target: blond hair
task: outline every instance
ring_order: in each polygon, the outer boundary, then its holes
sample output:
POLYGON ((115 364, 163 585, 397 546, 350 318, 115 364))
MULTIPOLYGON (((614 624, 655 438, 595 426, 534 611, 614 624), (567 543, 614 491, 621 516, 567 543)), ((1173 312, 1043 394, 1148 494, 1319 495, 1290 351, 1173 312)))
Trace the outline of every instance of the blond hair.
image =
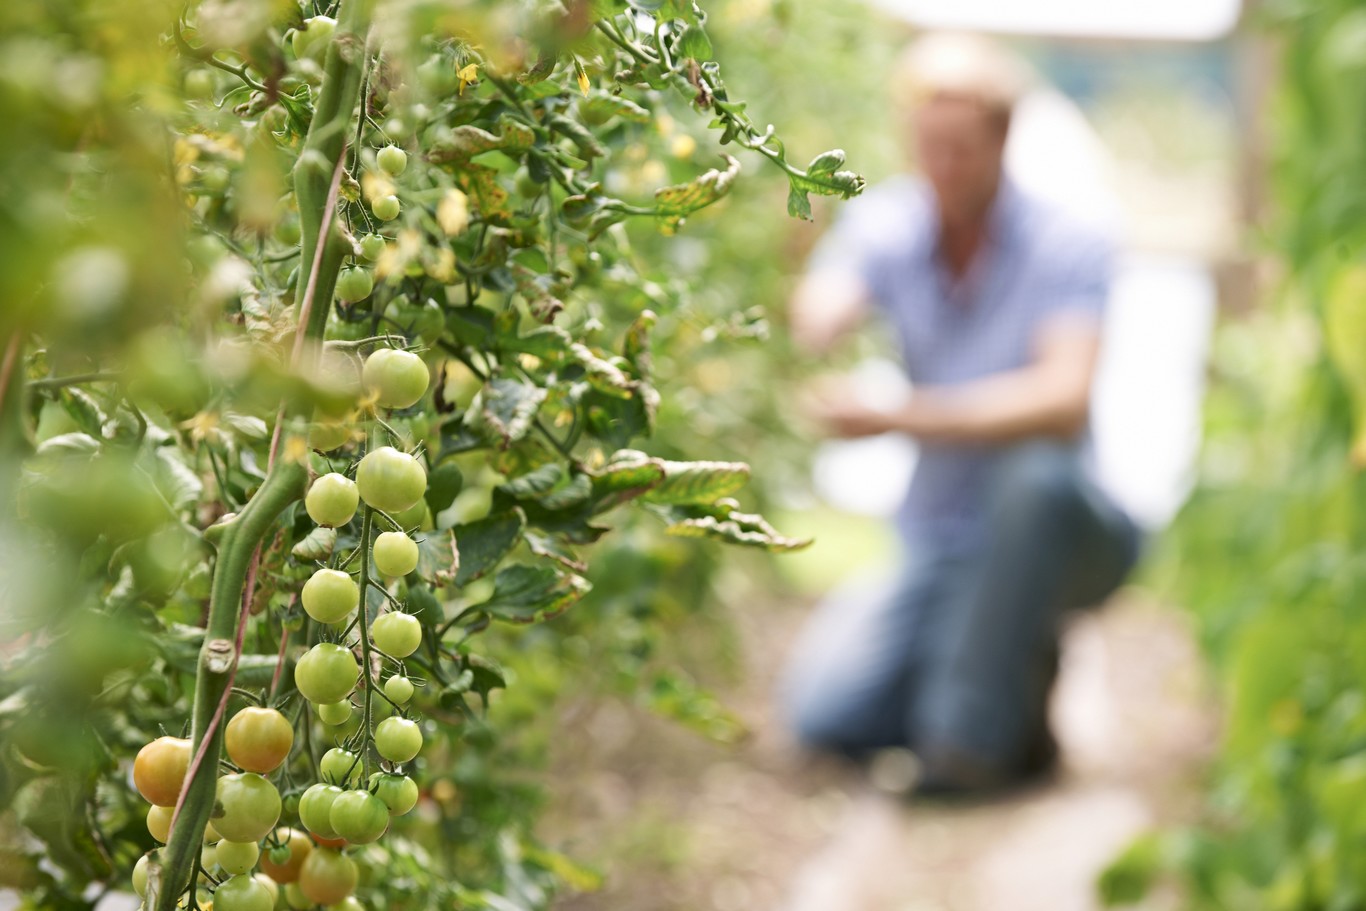
POLYGON ((1030 71, 1018 58, 989 39, 969 33, 935 33, 918 39, 903 51, 893 73, 893 99, 904 110, 911 110, 936 97, 965 99, 980 104, 989 115, 1007 125, 1015 105, 1029 88, 1030 71))

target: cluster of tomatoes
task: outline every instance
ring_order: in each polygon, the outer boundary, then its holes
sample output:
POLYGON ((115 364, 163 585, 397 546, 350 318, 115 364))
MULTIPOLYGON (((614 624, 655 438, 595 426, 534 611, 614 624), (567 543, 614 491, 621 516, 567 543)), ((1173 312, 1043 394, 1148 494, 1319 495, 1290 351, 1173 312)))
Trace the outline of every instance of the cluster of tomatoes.
MULTIPOLYGON (((363 716, 355 734, 321 756, 318 781, 287 801, 302 828, 278 826, 286 804, 270 775, 287 763, 294 743, 294 725, 276 707, 244 707, 228 721, 223 738, 228 760, 239 770, 218 777, 215 807, 201 853, 202 885, 213 889, 197 903, 212 902, 213 911, 269 911, 280 906, 301 909, 320 905, 340 911, 362 911, 354 895, 360 872, 345 848, 374 842, 387 831, 391 818, 409 813, 418 803, 418 786, 401 768, 416 757, 424 744, 420 724, 405 715, 415 684, 403 672, 403 661, 421 646, 423 629, 417 617, 393 608, 373 618, 357 615, 363 586, 343 567, 319 569, 303 584, 299 599, 305 613, 340 641, 319 641, 295 664, 294 685, 325 725, 338 729, 352 719, 358 684, 362 691, 363 716), (382 656, 371 667, 395 667, 379 684, 372 669, 362 674, 355 651, 382 656), (372 696, 388 704, 386 716, 371 727, 372 696), (381 760, 369 777, 371 746, 381 760), (352 629, 359 630, 360 642, 345 641, 352 629)), ((336 528, 350 524, 363 502, 369 511, 363 528, 378 514, 395 529, 374 535, 361 571, 399 579, 417 570, 421 549, 405 530, 405 520, 425 510, 426 474, 418 458, 389 446, 372 447, 357 463, 354 480, 339 471, 320 475, 310 486, 303 502, 310 518, 320 526, 336 528)), ((190 740, 162 736, 141 749, 134 764, 134 784, 151 805, 147 821, 150 833, 164 844, 168 839, 175 805, 193 759, 190 740)), ((376 408, 405 409, 421 400, 430 382, 429 370, 417 354, 394 348, 379 348, 364 361, 360 379, 376 408)), ((314 421, 309 444, 324 453, 341 447, 352 439, 351 427, 314 421)), ((151 854, 135 867, 133 888, 145 898, 151 854)), ((363 584, 380 584, 370 576, 363 584)))

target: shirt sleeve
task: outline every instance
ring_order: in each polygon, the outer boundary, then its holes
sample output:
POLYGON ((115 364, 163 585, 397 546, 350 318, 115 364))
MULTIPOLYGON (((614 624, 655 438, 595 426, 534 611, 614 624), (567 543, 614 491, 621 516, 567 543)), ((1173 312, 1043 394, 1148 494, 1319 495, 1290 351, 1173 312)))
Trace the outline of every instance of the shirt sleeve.
POLYGON ((1110 297, 1114 267, 1115 253, 1112 239, 1100 228, 1078 228, 1061 234, 1054 240, 1054 250, 1064 255, 1056 264, 1053 286, 1042 303, 1047 318, 1078 319, 1103 323, 1110 297))

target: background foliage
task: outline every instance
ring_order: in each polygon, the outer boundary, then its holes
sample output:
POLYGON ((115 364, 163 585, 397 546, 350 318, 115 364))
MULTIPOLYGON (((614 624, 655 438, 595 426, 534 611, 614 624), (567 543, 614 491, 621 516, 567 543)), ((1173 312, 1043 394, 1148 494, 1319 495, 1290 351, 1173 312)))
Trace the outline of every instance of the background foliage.
POLYGON ((1362 268, 1365 151, 1358 128, 1366 100, 1366 84, 1360 79, 1366 36, 1366 5, 1348 0, 1323 3, 1268 3, 1264 19, 1283 49, 1283 81, 1269 122, 1274 123, 1276 207, 1263 252, 1286 266, 1270 305, 1225 325, 1217 338, 1200 487, 1165 540, 1153 580, 1196 611, 1227 702, 1226 726, 1203 823, 1198 828, 1138 843, 1105 875, 1101 888, 1116 905, 1138 900, 1161 868, 1179 871, 1191 908, 1350 909, 1366 904, 1366 871, 1360 850, 1366 835, 1366 700, 1362 600, 1366 580, 1362 430, 1366 425, 1366 284, 1362 268))

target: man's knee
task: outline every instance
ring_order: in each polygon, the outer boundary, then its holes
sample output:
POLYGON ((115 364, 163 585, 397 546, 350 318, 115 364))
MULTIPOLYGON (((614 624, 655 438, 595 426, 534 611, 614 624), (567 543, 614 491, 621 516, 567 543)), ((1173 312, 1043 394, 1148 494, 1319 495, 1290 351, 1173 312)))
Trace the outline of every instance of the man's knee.
POLYGON ((1074 450, 1059 442, 1037 440, 1020 444, 1007 451, 1002 458, 993 489, 994 507, 999 519, 1003 514, 1032 519, 1042 518, 1065 511, 1077 503, 1080 495, 1081 470, 1074 450))

